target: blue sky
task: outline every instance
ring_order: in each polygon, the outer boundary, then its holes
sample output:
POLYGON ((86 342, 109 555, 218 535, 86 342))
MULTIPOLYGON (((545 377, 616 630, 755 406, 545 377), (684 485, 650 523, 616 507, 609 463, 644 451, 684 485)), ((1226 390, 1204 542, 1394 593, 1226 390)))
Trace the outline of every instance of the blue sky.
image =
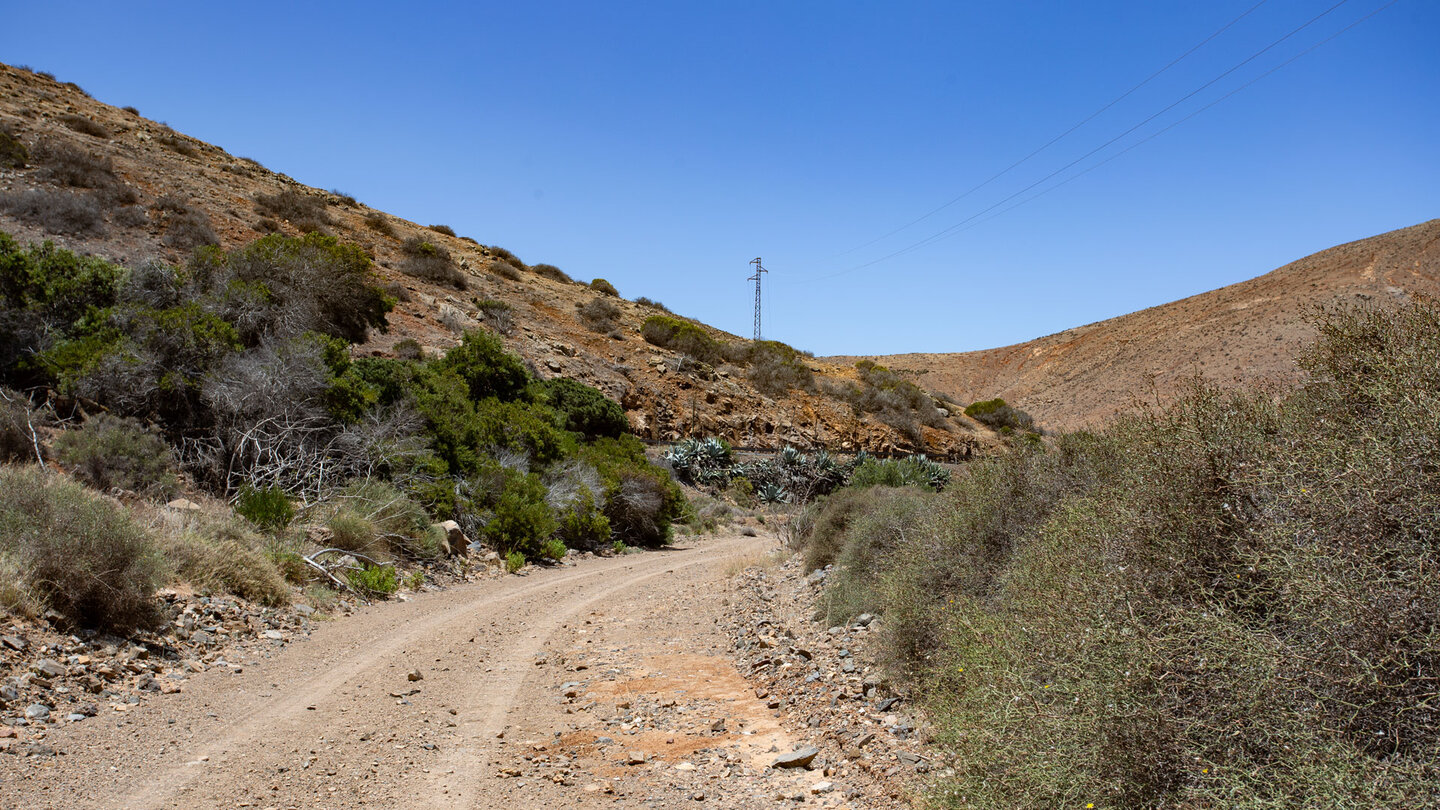
POLYGON ((527 261, 555 263, 577 278, 606 277, 627 297, 650 296, 685 314, 748 337, 753 319, 749 259, 766 261, 765 335, 823 354, 969 350, 1017 342, 1244 280, 1320 249, 1440 216, 1440 3, 1419 0, 1284 0, 1139 1, 871 2, 728 2, 724 3, 177 3, 26 3, 7 10, 0 60, 52 72, 92 93, 316 186, 343 190, 376 207, 509 248, 527 261), (1238 17, 1230 28, 1068 136, 990 184, 906 228, 1094 113, 1238 17), (1234 68, 1232 73, 1026 194, 1001 203, 1234 68), (1240 63, 1329 9, 1320 19, 1237 69, 1240 63))

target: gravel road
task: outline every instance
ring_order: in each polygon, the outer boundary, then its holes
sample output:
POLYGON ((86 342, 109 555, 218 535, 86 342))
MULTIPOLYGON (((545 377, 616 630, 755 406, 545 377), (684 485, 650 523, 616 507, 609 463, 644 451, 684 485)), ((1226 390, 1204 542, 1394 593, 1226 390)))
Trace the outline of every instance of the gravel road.
POLYGON ((737 536, 686 539, 674 549, 607 558, 419 595, 410 602, 374 606, 329 623, 267 660, 242 662, 241 670, 214 669, 195 677, 183 693, 147 703, 129 712, 66 727, 49 738, 59 756, 0 761, 0 804, 9 808, 339 808, 371 806, 424 808, 637 807, 774 807, 777 796, 829 806, 855 806, 830 789, 819 771, 771 768, 776 757, 803 745, 736 669, 719 623, 727 601, 729 575, 775 546, 774 539, 737 536))

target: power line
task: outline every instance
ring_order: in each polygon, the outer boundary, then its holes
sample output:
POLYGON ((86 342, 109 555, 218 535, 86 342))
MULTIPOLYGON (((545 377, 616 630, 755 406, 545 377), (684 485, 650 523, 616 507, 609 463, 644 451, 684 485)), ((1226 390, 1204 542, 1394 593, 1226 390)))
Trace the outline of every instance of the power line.
POLYGON ((1390 1, 1334 33, 1227 93, 1120 151, 1077 173, 1031 196, 955 232, 963 232, 1011 211, 1086 175, 1184 123, 1262 80, 1331 41, 1398 2, 1399 0, 1390 1))
POLYGON ((846 255, 874 244, 912 227, 957 203, 1017 168, 1113 107, 1219 36, 1269 1, 1261 0, 1256 4, 1150 75, 1089 115, 1031 152, 968 190, 911 221, 867 242, 835 255, 835 257, 846 255))
POLYGON ((1333 12, 1350 0, 1341 0, 1281 37, 1155 113, 1070 162, 1014 193, 944 229, 878 258, 830 274, 804 279, 808 281, 826 280, 866 268, 910 252, 947 236, 975 220, 1032 190, 1110 146, 1222 80, 1226 77, 1278 46, 1333 12))

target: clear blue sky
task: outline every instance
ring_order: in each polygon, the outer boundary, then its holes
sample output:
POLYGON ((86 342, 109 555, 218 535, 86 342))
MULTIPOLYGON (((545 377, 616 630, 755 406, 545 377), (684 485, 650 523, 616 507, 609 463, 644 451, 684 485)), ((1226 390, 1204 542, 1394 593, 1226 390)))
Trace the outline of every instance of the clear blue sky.
MULTIPOLYGON (((1233 96, 1033 202, 969 219, 1150 117, 1333 6, 1336 0, 1270 0, 1151 82, 1015 170, 916 225, 890 233, 951 200, 1076 124, 1251 8, 1258 0, 920 2, 512 3, 19 3, 6 10, 0 60, 49 70, 111 104, 124 105, 315 186, 345 190, 375 207, 510 248, 527 261, 555 263, 577 278, 608 277, 624 295, 656 298, 676 311, 743 335, 751 332, 750 258, 765 258, 765 334, 820 354, 966 350, 1013 343, 1240 281, 1327 246, 1440 217, 1440 2, 1401 0, 1233 96), (950 236, 885 259, 944 229, 969 221, 950 236)), ((1225 96, 1389 2, 1348 0, 1317 22, 1034 191, 1065 180, 1225 96)))

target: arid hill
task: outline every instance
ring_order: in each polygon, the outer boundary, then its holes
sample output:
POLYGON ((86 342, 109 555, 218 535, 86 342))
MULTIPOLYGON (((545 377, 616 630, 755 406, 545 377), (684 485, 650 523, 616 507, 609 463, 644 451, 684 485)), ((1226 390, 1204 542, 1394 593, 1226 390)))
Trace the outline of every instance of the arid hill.
MULTIPOLYGON (((1440 296, 1440 223, 1439 219, 1321 251, 1254 279, 1177 301, 1011 346, 967 353, 914 353, 867 358, 899 370, 911 371, 927 389, 966 403, 999 397, 1030 412, 1046 429, 1071 429, 1102 423, 1137 399, 1165 401, 1196 375, 1219 384, 1291 382, 1302 376, 1294 361, 1297 353, 1315 334, 1310 320, 1317 307, 1402 299, 1415 294, 1440 296)), ((859 358, 830 356, 829 362, 847 365, 859 358)))
MULTIPOLYGON (((0 228, 24 243, 51 240, 64 247, 132 266, 154 259, 178 263, 205 243, 232 249, 273 231, 291 235, 318 230, 364 247, 399 302, 386 333, 374 335, 357 352, 384 356, 415 340, 421 353, 439 353, 457 344, 463 331, 482 326, 496 332, 543 377, 566 376, 591 384, 622 404, 637 436, 655 439, 716 435, 743 446, 923 451, 948 457, 987 451, 1001 444, 988 428, 911 389, 907 406, 866 383, 851 364, 839 365, 798 357, 800 384, 787 390, 751 363, 697 362, 683 352, 659 348, 640 336, 646 318, 669 313, 651 302, 621 299, 608 284, 584 283, 547 264, 527 264, 502 248, 457 235, 446 226, 423 226, 365 206, 344 193, 316 189, 143 117, 138 111, 97 102, 79 87, 30 70, 0 65, 0 228), (873 411, 861 414, 851 404, 862 400, 873 411)), ((709 338, 739 347, 747 341, 696 323, 709 338)))

